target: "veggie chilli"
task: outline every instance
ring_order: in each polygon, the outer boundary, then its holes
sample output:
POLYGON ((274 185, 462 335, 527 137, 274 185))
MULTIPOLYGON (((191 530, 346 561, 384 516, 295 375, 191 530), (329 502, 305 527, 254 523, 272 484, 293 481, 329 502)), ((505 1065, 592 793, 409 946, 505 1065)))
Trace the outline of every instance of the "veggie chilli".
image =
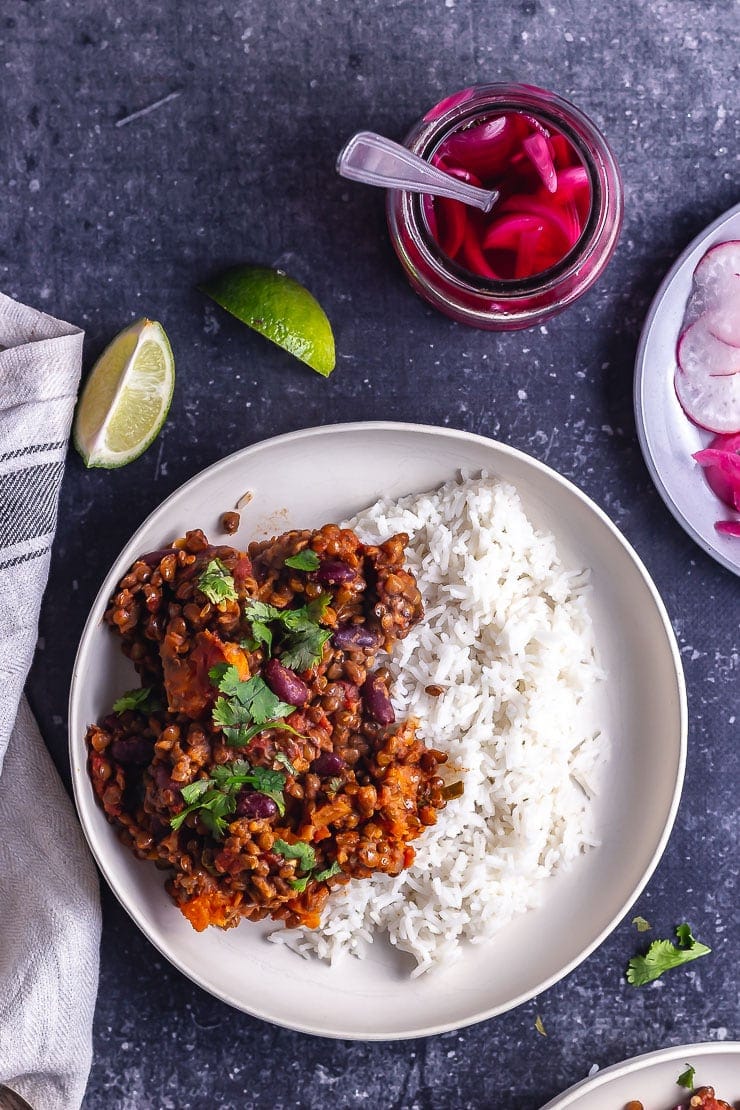
POLYGON ((413 842, 460 786, 445 787, 438 773, 447 756, 422 745, 412 720, 396 724, 385 669, 376 661, 423 616, 416 580, 402 566, 407 535, 395 535, 379 546, 364 546, 352 531, 329 524, 315 532, 295 530, 241 552, 227 546, 212 546, 199 529, 172 546, 140 557, 122 579, 104 615, 139 674, 143 686, 118 698, 112 713, 88 729, 89 768, 96 795, 107 816, 136 855, 170 872, 166 889, 195 929, 235 926, 243 918, 258 920, 268 915, 289 925, 316 927, 332 888, 379 872, 397 875, 414 860, 413 842))
MULTIPOLYGON (((687 1102, 682 1102, 675 1106, 672 1110, 733 1110, 729 1103, 716 1098, 714 1088, 703 1086, 694 1091, 687 1102)), ((643 1103, 638 1100, 633 1100, 626 1105, 625 1110, 645 1110, 643 1103)))

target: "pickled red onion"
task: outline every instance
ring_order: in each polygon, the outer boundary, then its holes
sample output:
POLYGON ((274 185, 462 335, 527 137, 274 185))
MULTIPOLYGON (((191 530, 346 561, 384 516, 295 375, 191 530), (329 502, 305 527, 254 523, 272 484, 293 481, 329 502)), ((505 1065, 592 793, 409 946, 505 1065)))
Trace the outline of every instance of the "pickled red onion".
POLYGON ((527 279, 556 265, 577 242, 587 221, 592 201, 590 176, 575 147, 560 132, 548 128, 529 114, 509 111, 452 132, 440 144, 431 160, 441 169, 474 185, 498 189, 501 198, 486 217, 461 208, 456 212, 444 198, 435 198, 436 231, 431 218, 426 222, 444 252, 477 275, 493 280, 527 279))

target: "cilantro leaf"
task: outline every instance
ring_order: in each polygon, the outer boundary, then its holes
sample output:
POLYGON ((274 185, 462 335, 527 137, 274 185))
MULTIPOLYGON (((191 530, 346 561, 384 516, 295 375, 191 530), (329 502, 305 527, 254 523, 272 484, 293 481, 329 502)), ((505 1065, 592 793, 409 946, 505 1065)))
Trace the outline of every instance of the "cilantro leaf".
POLYGON ((308 572, 315 571, 320 566, 320 560, 318 555, 311 548, 307 548, 295 555, 285 559, 285 566, 296 569, 308 572))
POLYGON ((324 616, 332 601, 332 596, 328 593, 324 593, 310 601, 306 607, 306 612, 312 621, 319 623, 324 616))
POLYGON ((652 930, 652 925, 643 917, 637 916, 632 919, 632 924, 636 926, 638 932, 641 933, 652 930))
POLYGON ((246 637, 239 641, 239 646, 245 650, 252 652, 259 648, 261 641, 253 637, 246 637))
POLYGON ((336 794, 341 787, 343 782, 342 778, 338 776, 329 779, 324 789, 326 793, 336 794))
POLYGON ((149 687, 143 687, 138 689, 130 690, 121 695, 113 704, 113 711, 120 715, 127 710, 154 710, 160 707, 157 698, 152 696, 152 689, 149 687))
POLYGON ((324 881, 342 872, 342 868, 335 860, 328 868, 314 873, 313 879, 318 882, 324 881))
POLYGON ((197 811, 199 819, 216 839, 223 839, 228 826, 227 818, 235 814, 238 794, 243 785, 253 786, 255 790, 268 796, 275 802, 281 815, 286 811, 283 791, 286 776, 281 772, 261 767, 253 767, 245 760, 236 760, 229 764, 220 765, 213 768, 209 779, 202 779, 181 788, 182 797, 189 804, 169 822, 173 829, 179 829, 188 814, 197 811))
POLYGON ((217 605, 226 600, 238 600, 233 577, 220 559, 212 559, 200 575, 198 582, 198 587, 208 600, 217 605))
POLYGON ((711 952, 710 948, 694 939, 688 924, 685 923, 677 927, 676 932, 679 942, 679 947, 668 940, 656 940, 650 946, 646 954, 634 957, 629 962, 626 974, 629 984, 639 987, 660 977, 665 971, 682 965, 711 952))
POLYGON ((181 794, 186 803, 191 804, 209 789, 210 784, 208 779, 201 779, 181 788, 181 794))
POLYGON ((260 676, 254 676, 246 682, 240 682, 234 693, 239 702, 248 710, 255 724, 260 724, 280 718, 287 717, 295 711, 296 707, 279 699, 260 676))
MULTIPOLYGON (((198 815, 202 822, 216 838, 222 838, 227 828, 227 823, 224 818, 235 811, 236 805, 236 799, 215 789, 209 789, 170 820, 171 827, 176 830, 180 828, 186 817, 194 811, 198 811, 198 815)), ((207 786, 211 785, 207 780, 203 780, 207 786)))
POLYGON ((313 847, 304 841, 298 841, 291 845, 281 839, 276 839, 273 844, 273 850, 287 859, 295 859, 299 861, 298 865, 300 870, 306 872, 310 872, 315 866, 315 852, 313 847))
POLYGON ((677 1078, 676 1083, 680 1086, 689 1090, 693 1090, 695 1085, 695 1068, 691 1065, 687 1063, 686 1066, 686 1070, 677 1078))
POLYGON ((281 654, 280 659, 283 665, 301 673, 308 670, 321 660, 323 652, 323 646, 332 634, 331 630, 322 628, 314 624, 292 634, 281 654))
POLYGON ((240 679, 238 670, 236 666, 225 663, 219 663, 210 669, 208 673, 211 681, 222 693, 230 697, 238 696, 239 690, 244 681, 240 679))
POLYGON ((297 773, 294 765, 283 751, 277 751, 274 756, 275 760, 284 766, 290 773, 294 775, 297 773))
POLYGON ((289 886, 300 893, 304 892, 311 876, 309 875, 303 877, 288 880, 289 886))

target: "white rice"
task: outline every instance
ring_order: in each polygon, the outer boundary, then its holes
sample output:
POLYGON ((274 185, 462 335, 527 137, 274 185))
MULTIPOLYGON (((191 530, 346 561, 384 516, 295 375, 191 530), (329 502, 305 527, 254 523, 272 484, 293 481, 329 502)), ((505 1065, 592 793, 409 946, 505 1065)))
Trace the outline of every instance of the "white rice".
POLYGON ((541 900, 543 881, 595 843, 591 799, 605 744, 603 733, 594 730, 590 701, 596 683, 604 677, 595 659, 592 624, 587 608, 588 572, 563 566, 552 535, 537 531, 526 517, 515 488, 485 475, 450 482, 436 492, 379 503, 347 523, 372 543, 401 530, 411 535, 407 562, 417 578, 425 606, 425 619, 394 649, 391 665, 397 717, 417 716, 424 742, 449 754, 445 779, 464 781, 464 796, 449 802, 436 824, 415 841, 416 862, 399 876, 352 882, 331 897, 318 930, 278 930, 270 938, 302 954, 335 961, 347 953, 362 957, 375 934, 386 934, 391 943, 415 957, 414 977, 439 964, 448 967, 461 953, 463 942, 481 943, 541 900), (432 683, 445 689, 437 699, 424 691, 432 683))

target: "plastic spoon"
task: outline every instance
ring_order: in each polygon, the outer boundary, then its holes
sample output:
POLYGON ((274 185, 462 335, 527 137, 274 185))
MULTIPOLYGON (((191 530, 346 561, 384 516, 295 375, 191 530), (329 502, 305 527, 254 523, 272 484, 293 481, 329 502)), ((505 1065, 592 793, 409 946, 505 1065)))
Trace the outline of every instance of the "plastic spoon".
POLYGON ((488 213, 500 195, 497 190, 488 190, 468 184, 435 167, 399 144, 373 132, 361 131, 351 137, 338 156, 336 167, 340 176, 367 184, 450 198, 488 213))

